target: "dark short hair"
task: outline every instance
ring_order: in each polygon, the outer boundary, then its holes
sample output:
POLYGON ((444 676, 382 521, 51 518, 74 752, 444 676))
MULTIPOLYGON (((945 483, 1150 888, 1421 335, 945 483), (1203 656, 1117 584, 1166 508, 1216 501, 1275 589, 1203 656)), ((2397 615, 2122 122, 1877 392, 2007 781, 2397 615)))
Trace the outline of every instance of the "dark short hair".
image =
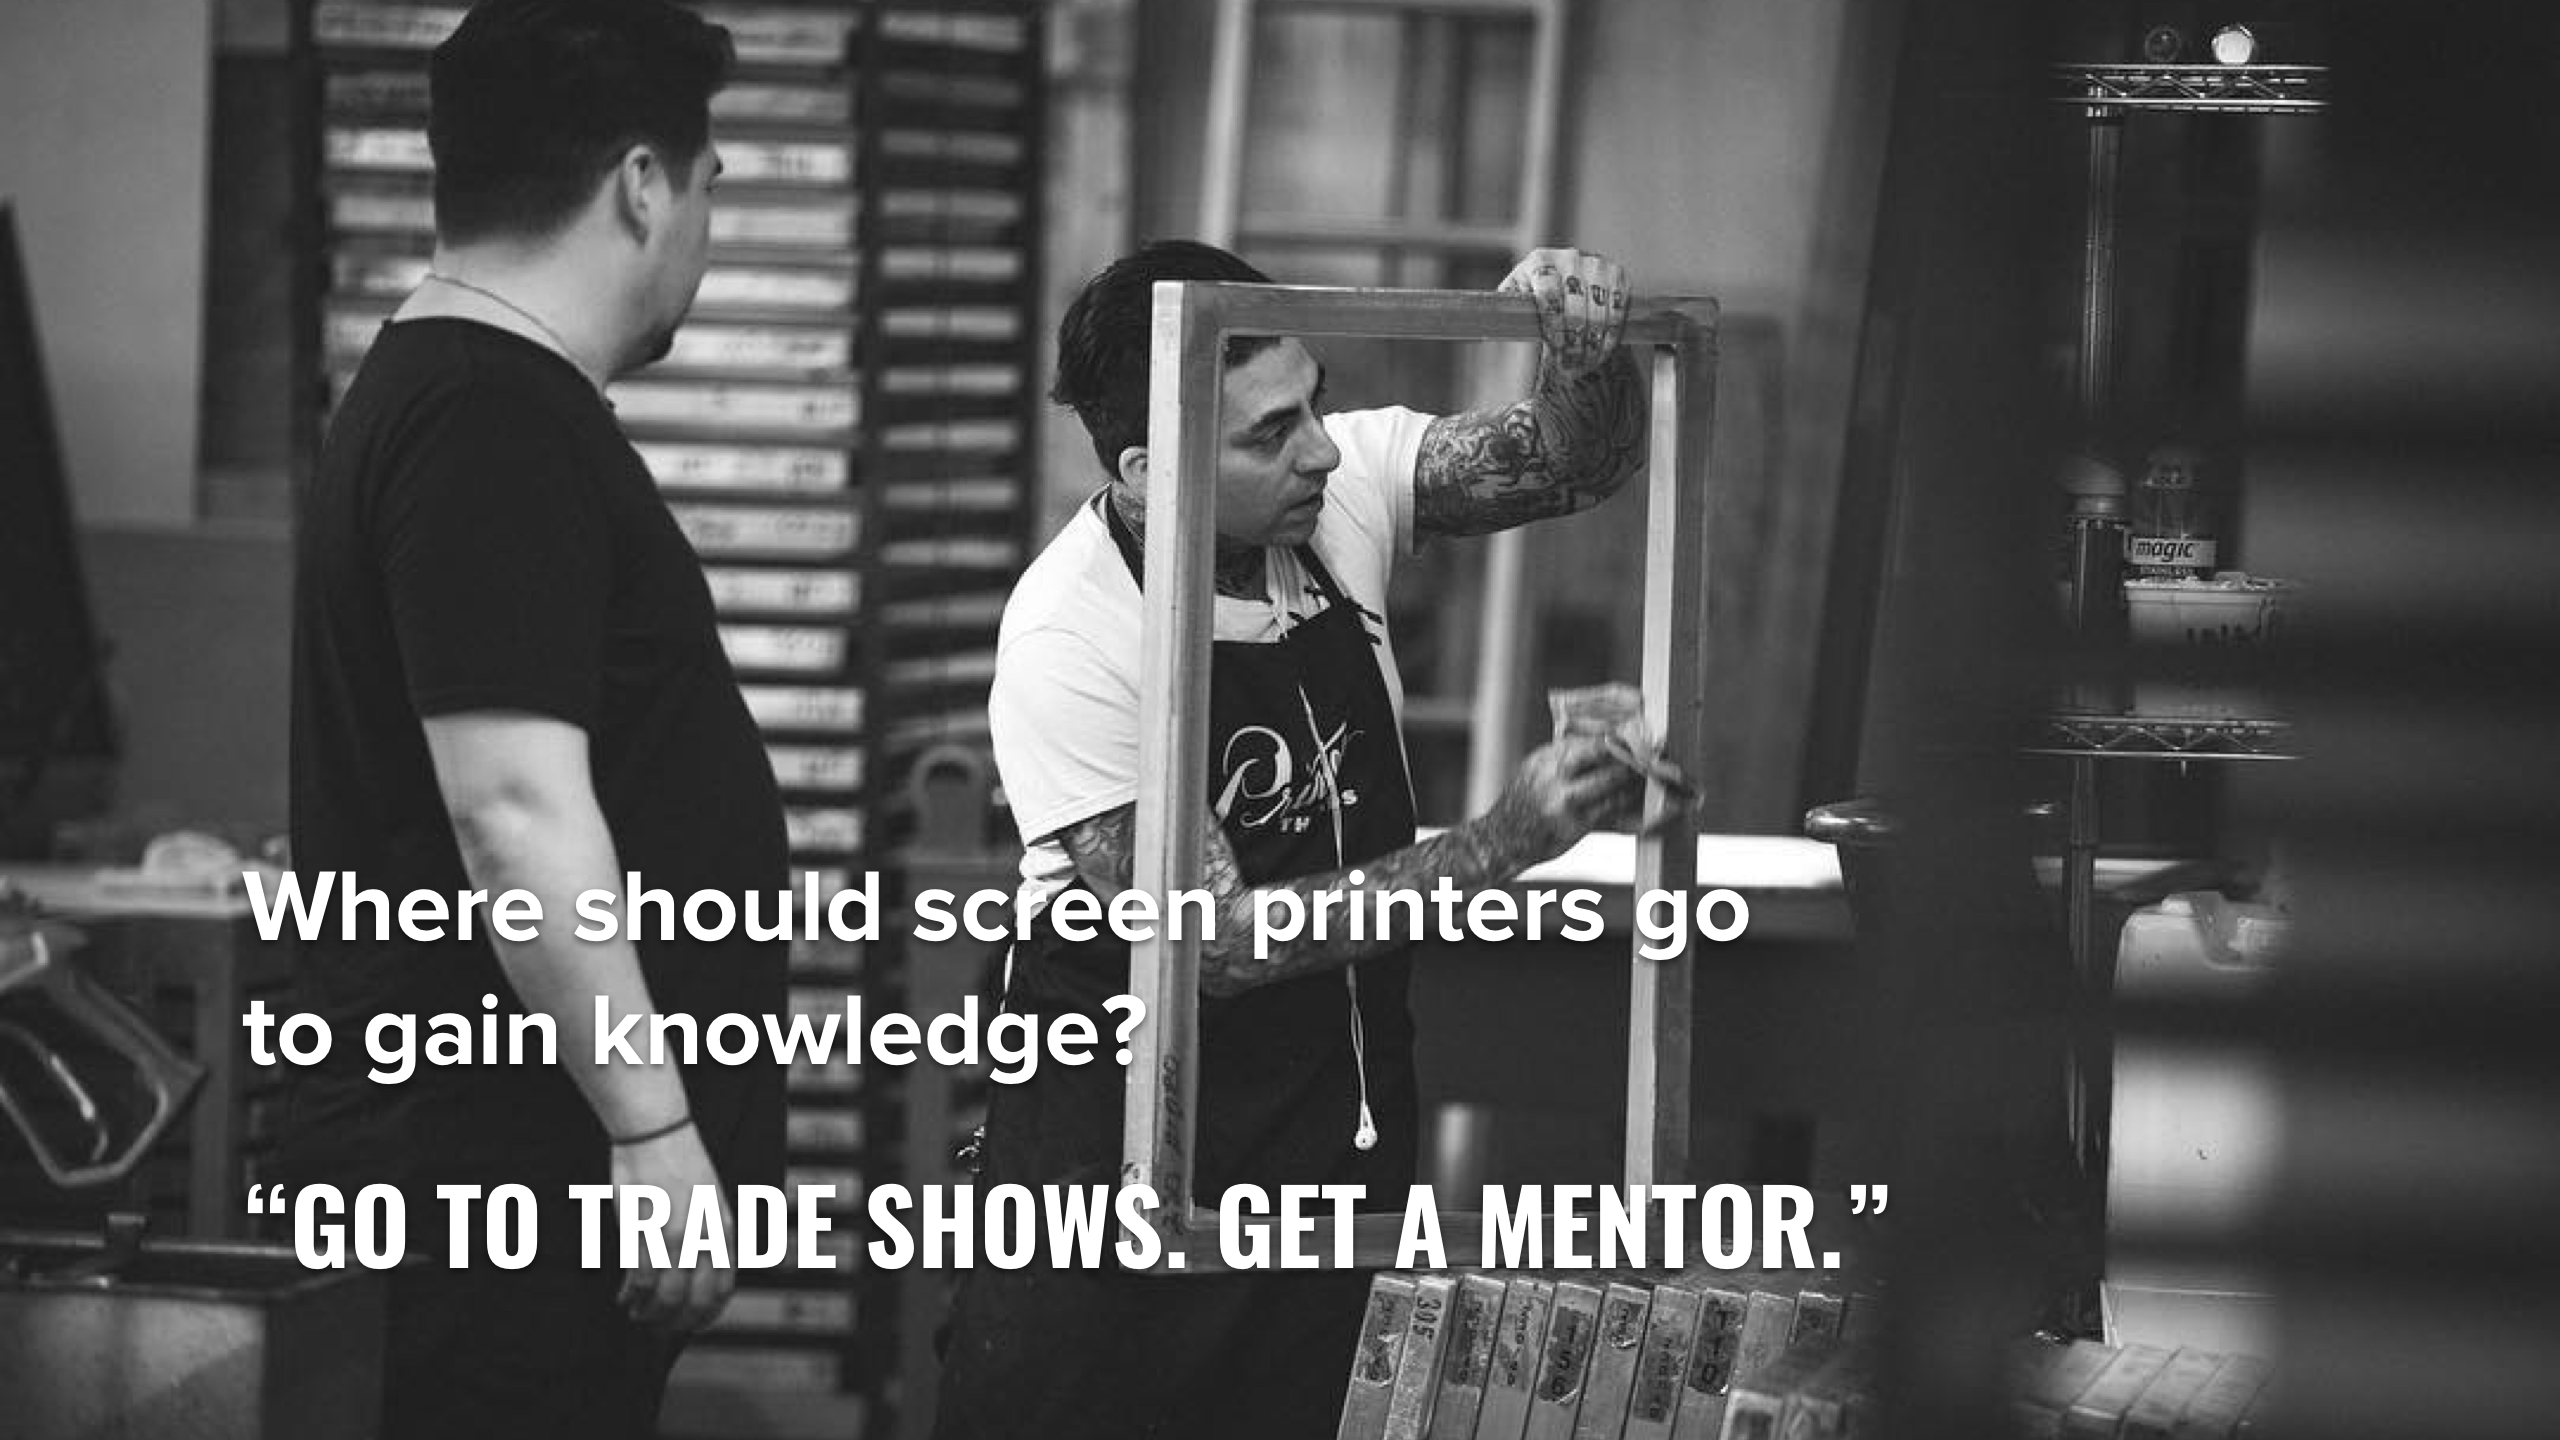
POLYGON ((435 51, 431 59, 429 139, 434 162, 433 197, 438 237, 453 243, 496 237, 538 238, 555 233, 586 204, 601 181, 633 145, 647 145, 672 167, 692 167, 709 142, 709 99, 727 79, 735 54, 728 31, 667 0, 482 0, 435 51))
MULTIPOLYGON (((1050 399, 1073 410, 1085 426, 1105 473, 1116 477, 1119 456, 1127 447, 1147 445, 1154 284, 1160 281, 1271 283, 1270 277, 1232 253, 1196 240, 1154 240, 1108 266, 1087 282, 1063 316, 1059 326, 1057 371, 1050 399)), ((1251 336, 1230 338, 1223 355, 1230 367, 1277 343, 1277 337, 1251 336)))

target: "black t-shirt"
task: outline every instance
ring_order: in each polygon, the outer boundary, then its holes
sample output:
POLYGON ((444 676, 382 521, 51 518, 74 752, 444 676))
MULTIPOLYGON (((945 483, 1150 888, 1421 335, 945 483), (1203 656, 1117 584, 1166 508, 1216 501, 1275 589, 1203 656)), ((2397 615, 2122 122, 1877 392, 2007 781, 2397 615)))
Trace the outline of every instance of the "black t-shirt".
MULTIPOLYGON (((518 1010, 487 940, 419 944, 399 935, 396 904, 407 891, 470 889, 424 739, 420 718, 472 711, 527 712, 571 722, 587 731, 592 781, 622 869, 682 901, 696 890, 762 891, 768 920, 789 869, 779 798, 764 749, 719 642, 710 594, 695 555, 606 406, 571 363, 526 339, 470 321, 425 318, 386 326, 343 398, 300 512, 292 706, 292 841, 295 870, 307 882, 341 871, 394 902, 392 940, 341 940, 335 904, 297 958, 298 1005, 331 1021, 335 1044, 326 1062, 297 1073, 283 1170, 299 1179, 556 1183, 602 1178, 608 1160, 600 1129, 563 1069, 537 1065, 430 1066, 422 1058, 429 1016, 461 1014, 477 1040, 486 993, 502 1015, 518 1010), (369 1080, 366 1025, 383 1011, 415 1014, 422 1062, 405 1084, 369 1080)), ((786 946, 686 938, 639 941, 641 965, 659 1010, 699 1016, 780 1011, 785 1005, 786 946)), ((778 1181, 782 1157, 782 1071, 767 1061, 730 1067, 706 1058, 685 1075, 694 1117, 730 1181, 778 1181)), ((579 924, 576 915, 544 915, 544 928, 579 924)))

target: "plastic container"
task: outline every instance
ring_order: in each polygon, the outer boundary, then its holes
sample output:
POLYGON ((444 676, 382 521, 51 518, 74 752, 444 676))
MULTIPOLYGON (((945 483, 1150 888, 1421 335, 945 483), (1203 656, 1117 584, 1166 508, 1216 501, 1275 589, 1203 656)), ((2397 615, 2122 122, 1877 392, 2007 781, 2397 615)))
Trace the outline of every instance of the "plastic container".
POLYGON ((2128 629, 2138 665, 2132 696, 2133 710, 2141 715, 2217 719, 2261 717, 2273 714, 2273 702, 2264 682, 2266 651, 2279 642, 2291 582, 2224 571, 2208 580, 2132 576, 2124 581, 2128 629))
MULTIPOLYGON (((2247 1266, 2175 1260, 2195 1243, 2243 1238, 2262 1222, 2270 1199, 2283 1118, 2274 1062, 2261 1048, 2230 1042, 2169 1039, 2135 1033, 2120 1036, 2115 1047, 2107 1197, 2109 1257, 2105 1291, 2110 1343, 2152 1343, 2265 1354, 2271 1349, 2272 1289, 2265 1275, 2247 1266)), ((2115 980, 2119 998, 2238 1004, 2266 984, 2285 942, 2289 921, 2272 906, 2234 902, 2210 891, 2174 895, 2132 914, 2122 932, 2115 980)))

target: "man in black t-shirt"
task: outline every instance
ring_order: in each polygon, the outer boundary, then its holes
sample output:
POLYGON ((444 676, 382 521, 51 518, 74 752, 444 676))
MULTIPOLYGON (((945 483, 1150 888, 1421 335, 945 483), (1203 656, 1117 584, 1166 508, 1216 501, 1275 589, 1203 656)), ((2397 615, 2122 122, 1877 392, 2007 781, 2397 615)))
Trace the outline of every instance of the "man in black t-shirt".
MULTIPOLYGON (((435 53, 430 76, 437 244, 430 274, 377 339, 339 405, 299 519, 292 747, 294 862, 307 883, 333 871, 385 893, 528 890, 544 916, 532 940, 443 942, 342 940, 335 906, 298 957, 299 1006, 328 1018, 336 1040, 325 1062, 297 1072, 280 1171, 291 1182, 402 1186, 414 1263, 392 1274, 385 1436, 647 1434, 678 1342, 725 1304, 735 1277, 723 1267, 581 1269, 572 1182, 653 1183, 669 1192, 680 1228, 693 1187, 780 1180, 783 1078, 777 1065, 595 1065, 597 999, 615 1015, 773 1013, 783 1006, 786 960, 777 942, 577 941, 576 895, 624 889, 628 872, 681 900, 699 890, 775 892, 789 883, 780 806, 764 751, 718 640, 708 589, 691 550, 601 396, 605 381, 662 355, 704 272, 713 175, 707 104, 733 62, 727 33, 662 0, 486 0, 435 53), (479 1017, 523 1010, 556 1023, 557 1064, 424 1065, 400 1084, 374 1083, 364 1037, 377 1014, 479 1017), (541 1207, 537 1260, 524 1270, 445 1265, 447 1217, 437 1186, 527 1184, 541 1207)), ((479 1252, 485 1202, 465 1230, 479 1252)))

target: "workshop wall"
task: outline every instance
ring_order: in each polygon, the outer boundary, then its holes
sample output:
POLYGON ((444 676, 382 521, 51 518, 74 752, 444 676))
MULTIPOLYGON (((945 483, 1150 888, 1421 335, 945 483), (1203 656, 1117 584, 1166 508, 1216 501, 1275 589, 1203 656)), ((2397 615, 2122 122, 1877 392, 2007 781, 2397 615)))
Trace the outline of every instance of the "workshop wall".
POLYGON ((0 10, 0 94, 8 97, 8 123, 0 128, 0 192, 15 202, 77 516, 82 523, 188 524, 195 515, 199 350, 205 288, 206 142, 214 8, 209 0, 12 0, 0 10))

